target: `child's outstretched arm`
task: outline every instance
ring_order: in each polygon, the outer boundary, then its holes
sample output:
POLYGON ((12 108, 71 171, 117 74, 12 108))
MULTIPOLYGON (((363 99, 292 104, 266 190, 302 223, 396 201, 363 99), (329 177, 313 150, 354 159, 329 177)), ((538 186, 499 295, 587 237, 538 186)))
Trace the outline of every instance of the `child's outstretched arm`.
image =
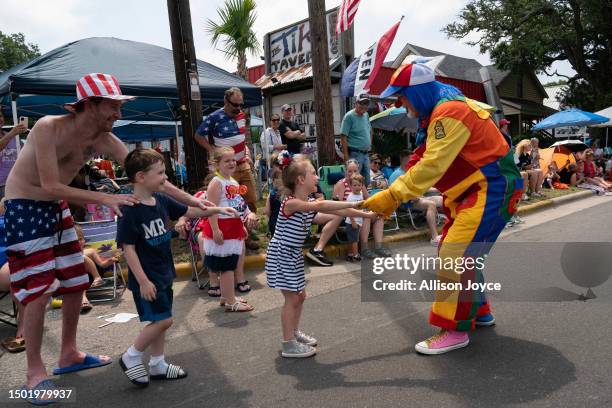
POLYGON ((185 215, 188 218, 194 218, 205 217, 209 218, 212 216, 219 214, 223 214, 234 217, 238 217, 239 216, 238 212, 234 209, 230 207, 207 207, 204 209, 196 207, 189 207, 185 215))
POLYGON ((327 211, 324 213, 346 217, 355 217, 360 218, 362 217, 374 219, 379 218, 377 214, 369 211, 359 210, 353 208, 349 208, 345 209, 332 211, 327 211))
POLYGON ((305 201, 298 199, 292 199, 285 202, 285 213, 304 212, 327 212, 341 210, 351 208, 357 208, 363 201, 354 202, 325 200, 319 201, 305 201))

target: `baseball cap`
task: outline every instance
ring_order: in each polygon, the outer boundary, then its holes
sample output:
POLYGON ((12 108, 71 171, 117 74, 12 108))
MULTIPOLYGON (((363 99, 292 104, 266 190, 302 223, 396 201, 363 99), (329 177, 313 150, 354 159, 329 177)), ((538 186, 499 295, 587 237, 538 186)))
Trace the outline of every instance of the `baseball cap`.
POLYGON ((283 104, 281 107, 281 112, 284 112, 288 110, 292 110, 292 107, 288 104, 283 104))
POLYGON ((505 119, 501 119, 499 123, 500 127, 502 126, 509 125, 511 122, 508 120, 504 118, 505 119))
POLYGON ((98 97, 116 100, 126 101, 135 99, 135 96, 123 95, 117 80, 113 75, 100 73, 91 73, 84 76, 77 81, 76 86, 77 102, 65 104, 64 106, 70 107, 83 100, 94 97, 98 97))
POLYGON ((435 73, 430 67, 423 64, 415 63, 403 65, 396 70, 390 79, 389 86, 381 93, 380 97, 385 98, 400 92, 405 87, 417 85, 435 81, 435 73))
POLYGON ((356 102, 361 104, 365 104, 370 102, 370 98, 368 94, 364 93, 360 94, 359 94, 356 100, 356 102))

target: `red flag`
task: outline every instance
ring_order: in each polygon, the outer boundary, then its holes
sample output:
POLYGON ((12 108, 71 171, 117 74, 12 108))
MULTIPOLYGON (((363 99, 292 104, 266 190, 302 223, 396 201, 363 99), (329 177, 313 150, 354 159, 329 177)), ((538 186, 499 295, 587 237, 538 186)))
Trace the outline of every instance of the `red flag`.
POLYGON ((380 69, 384 62, 384 60, 392 44, 400 24, 403 18, 403 15, 401 20, 388 30, 380 39, 377 44, 375 54, 375 58, 372 70, 367 81, 364 86, 364 89, 369 90, 380 69))
POLYGON ((343 0, 338 12, 336 30, 336 34, 338 35, 348 29, 352 23, 355 15, 357 11, 360 0, 343 0))

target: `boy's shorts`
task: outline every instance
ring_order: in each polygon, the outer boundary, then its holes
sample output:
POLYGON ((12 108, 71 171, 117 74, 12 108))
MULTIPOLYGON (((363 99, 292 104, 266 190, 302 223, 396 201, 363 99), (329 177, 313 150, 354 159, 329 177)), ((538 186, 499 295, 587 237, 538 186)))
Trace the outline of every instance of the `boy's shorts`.
POLYGON ((354 229, 350 223, 347 223, 345 229, 346 236, 349 243, 358 242, 359 238, 360 227, 355 228, 354 229))
POLYGON ((74 227, 74 222, 66 201, 38 201, 26 199, 11 199, 5 201, 6 210, 5 219, 7 250, 10 270, 11 292, 24 305, 46 294, 58 295, 83 291, 89 287, 89 279, 85 268, 83 254, 74 227))
POLYGON ((143 322, 154 322, 164 320, 172 317, 173 293, 172 285, 164 289, 157 288, 156 299, 150 302, 141 297, 140 293, 137 291, 132 291, 133 298, 138 312, 140 321, 143 322))

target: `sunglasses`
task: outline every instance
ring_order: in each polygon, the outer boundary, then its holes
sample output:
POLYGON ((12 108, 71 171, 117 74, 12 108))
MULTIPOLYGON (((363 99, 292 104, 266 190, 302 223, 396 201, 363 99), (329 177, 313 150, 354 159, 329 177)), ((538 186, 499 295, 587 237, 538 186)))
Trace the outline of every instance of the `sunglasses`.
POLYGON ((230 100, 226 99, 227 102, 235 108, 243 108, 245 106, 244 104, 231 102, 230 100))
POLYGON ((380 165, 381 163, 381 161, 373 161, 373 165, 374 164, 380 165))
POLYGON ((278 122, 281 120, 279 119, 271 119, 271 122, 278 122))

